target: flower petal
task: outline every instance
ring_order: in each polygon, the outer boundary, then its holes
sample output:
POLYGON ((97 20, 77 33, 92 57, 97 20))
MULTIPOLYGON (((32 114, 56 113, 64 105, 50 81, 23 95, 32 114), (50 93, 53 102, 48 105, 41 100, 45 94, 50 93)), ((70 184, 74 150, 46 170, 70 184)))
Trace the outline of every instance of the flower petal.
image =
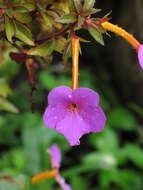
POLYGON ((100 107, 98 106, 99 107, 94 107, 94 108, 89 106, 89 107, 86 108, 86 110, 83 110, 83 109, 79 111, 79 113, 83 119, 85 123, 87 123, 90 127, 90 132, 101 132, 104 128, 105 123, 106 121, 106 117, 104 113, 100 107))
POLYGON ((49 93, 48 98, 48 104, 53 105, 61 104, 64 105, 67 103, 71 102, 72 97, 72 93, 73 93, 71 88, 70 88, 66 86, 60 86, 55 88, 49 93))
POLYGON ((54 106, 49 105, 46 109, 44 114, 43 119, 45 126, 49 128, 55 128, 57 123, 58 122, 59 122, 65 117, 67 112, 66 113, 65 107, 64 109, 62 105, 58 105, 54 106))
POLYGON ((80 88, 76 89, 73 93, 73 97, 74 103, 80 104, 78 105, 80 106, 85 106, 83 107, 88 106, 97 106, 99 103, 99 95, 94 91, 88 88, 80 88))
POLYGON ((50 154, 51 158, 51 162, 52 168, 59 168, 60 167, 61 157, 61 152, 59 148, 56 144, 53 144, 48 150, 47 152, 50 154))
POLYGON ((139 63, 142 69, 143 69, 143 46, 142 44, 139 48, 138 53, 138 57, 139 63))
POLYGON ((62 177, 58 174, 56 177, 56 180, 59 185, 60 185, 63 190, 72 190, 70 186, 71 185, 68 185, 62 177))
POLYGON ((56 128, 57 132, 58 132, 64 135, 65 137, 68 141, 71 146, 78 145, 80 144, 80 141, 79 140, 81 136, 90 132, 90 128, 87 123, 87 125, 86 125, 83 120, 78 113, 71 113, 62 120, 57 124, 56 128))

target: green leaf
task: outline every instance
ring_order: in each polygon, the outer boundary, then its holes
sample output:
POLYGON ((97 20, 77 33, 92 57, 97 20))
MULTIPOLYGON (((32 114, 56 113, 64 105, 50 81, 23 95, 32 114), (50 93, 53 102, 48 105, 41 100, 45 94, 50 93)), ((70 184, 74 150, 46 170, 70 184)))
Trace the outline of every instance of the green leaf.
POLYGON ((80 42, 89 43, 90 41, 80 37, 78 37, 80 42))
POLYGON ((89 14, 93 14, 97 13, 101 11, 101 9, 96 9, 94 8, 90 10, 89 13, 89 14))
POLYGON ((34 3, 30 2, 24 2, 23 6, 29 11, 31 12, 32 11, 36 8, 35 7, 34 3))
POLYGON ((5 16, 5 27, 7 39, 11 42, 12 42, 12 37, 13 37, 15 33, 15 29, 13 21, 7 16, 5 16))
POLYGON ((14 18, 18 21, 22 23, 25 23, 26 24, 31 22, 32 20, 28 12, 27 14, 26 12, 24 13, 14 11, 13 14, 14 18))
POLYGON ((50 53, 52 53, 54 49, 54 44, 55 46, 54 41, 54 40, 46 42, 45 42, 41 44, 36 47, 29 50, 28 53, 30 55, 35 55, 44 56, 48 56, 52 54, 50 53))
POLYGON ((0 79, 0 96, 1 96, 5 98, 9 95, 11 94, 11 90, 7 83, 4 81, 6 80, 0 79))
POLYGON ((91 35, 96 41, 102 45, 104 45, 104 41, 103 38, 102 33, 99 29, 91 27, 89 27, 88 30, 91 35))
POLYGON ((113 110, 109 115, 108 120, 110 125, 117 128, 126 129, 130 130, 131 128, 131 130, 134 129, 137 124, 136 120, 133 114, 128 110, 123 107, 119 106, 120 107, 117 107, 114 109, 113 110))
POLYGON ((9 8, 7 10, 6 8, 6 13, 11 19, 12 17, 12 10, 13 9, 9 8))
POLYGON ((78 18, 78 28, 80 29, 84 23, 84 18, 79 15, 78 18))
POLYGON ((79 13, 82 7, 81 0, 73 0, 74 2, 75 7, 78 13, 79 13))
POLYGON ((66 65, 68 60, 72 55, 71 47, 71 43, 67 43, 67 44, 64 51, 63 56, 63 62, 66 67, 66 65))
POLYGON ((69 15, 64 15, 57 19, 56 20, 56 21, 61 23, 64 24, 74 23, 76 20, 76 15, 72 14, 67 14, 69 15))
POLYGON ((33 40, 31 31, 24 25, 18 22, 16 22, 16 37, 22 41, 29 45, 34 46, 34 41, 33 40))
POLYGON ((28 11, 28 9, 23 6, 19 5, 15 5, 14 8, 14 12, 21 13, 27 13, 28 11))
MULTIPOLYGON (((85 10, 85 14, 88 16, 89 15, 95 14, 101 11, 101 9, 97 9, 93 8, 89 10, 87 10, 89 11, 85 10)), ((100 27, 100 29, 101 29, 101 28, 100 27)), ((105 32, 105 31, 104 30, 104 32, 105 32)))
POLYGON ((95 0, 86 0, 84 1, 84 5, 83 9, 89 11, 87 10, 91 10, 94 6, 95 2, 95 0))
POLYGON ((70 12, 75 12, 76 10, 73 0, 68 0, 68 1, 70 12))
MULTIPOLYGON (((51 18, 58 19, 59 17, 59 15, 55 12, 51 10, 49 10, 45 13, 49 14, 47 15, 51 17, 51 18)), ((42 11, 42 12, 46 12, 44 11, 46 10, 42 11)))
POLYGON ((48 27, 52 27, 53 23, 51 17, 45 13, 41 11, 41 14, 43 18, 44 22, 44 25, 45 23, 48 27))
POLYGON ((11 103, 7 100, 3 98, 0 97, 0 110, 7 111, 14 113, 19 113, 19 110, 11 103))
POLYGON ((54 50, 60 53, 63 51, 66 45, 66 39, 64 37, 60 36, 59 38, 55 40, 54 50))
POLYGON ((131 160, 134 164, 140 168, 143 168, 143 151, 138 145, 134 144, 127 144, 123 149, 125 154, 129 160, 131 160))

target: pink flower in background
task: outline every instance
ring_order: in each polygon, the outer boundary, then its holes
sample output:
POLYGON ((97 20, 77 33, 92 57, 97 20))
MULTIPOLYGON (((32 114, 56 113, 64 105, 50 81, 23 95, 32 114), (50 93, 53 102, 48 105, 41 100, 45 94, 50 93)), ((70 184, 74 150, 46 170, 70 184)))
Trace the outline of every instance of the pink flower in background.
POLYGON ((52 168, 59 168, 60 166, 61 158, 61 154, 60 150, 55 143, 54 146, 53 144, 49 150, 48 148, 47 152, 50 154, 51 158, 51 162, 52 168))
POLYGON ((60 165, 61 159, 61 152, 57 145, 55 144, 53 144, 48 150, 47 152, 50 154, 51 158, 51 162, 52 168, 54 168, 58 169, 57 175, 56 176, 56 180, 59 185, 60 185, 63 190, 72 190, 71 188, 60 175, 59 172, 60 165))
POLYGON ((48 97, 48 104, 49 104, 45 111, 44 116, 44 124, 49 128, 55 128, 57 132, 63 134, 70 144, 72 146, 77 145, 81 144, 80 143, 79 139, 85 134, 87 134, 91 132, 95 133, 96 132, 100 132, 103 130, 106 120, 105 114, 102 110, 99 105, 99 97, 97 93, 92 90, 88 88, 78 88, 74 91, 73 92, 71 88, 64 86, 54 88, 49 94, 48 97))
POLYGON ((138 57, 139 63, 142 69, 143 69, 143 46, 142 44, 139 48, 138 53, 138 57))

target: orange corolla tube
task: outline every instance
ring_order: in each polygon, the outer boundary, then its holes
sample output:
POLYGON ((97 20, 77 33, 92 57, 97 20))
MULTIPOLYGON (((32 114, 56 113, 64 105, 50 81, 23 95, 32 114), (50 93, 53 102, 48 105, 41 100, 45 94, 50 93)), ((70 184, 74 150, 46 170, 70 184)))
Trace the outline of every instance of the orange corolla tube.
POLYGON ((72 90, 74 91, 78 86, 78 75, 79 59, 79 38, 77 36, 73 36, 72 39, 72 58, 73 62, 72 67, 72 90))
POLYGON ((123 38, 132 45, 132 47, 136 49, 137 53, 140 46, 141 45, 139 41, 134 38, 133 36, 126 31, 120 27, 118 27, 118 26, 111 23, 107 21, 108 22, 104 22, 100 25, 106 30, 108 30, 122 37, 123 38))
POLYGON ((56 170, 58 169, 52 169, 52 170, 44 172, 42 172, 32 177, 32 184, 38 183, 40 181, 45 179, 49 179, 55 177, 56 177, 58 171, 56 170))

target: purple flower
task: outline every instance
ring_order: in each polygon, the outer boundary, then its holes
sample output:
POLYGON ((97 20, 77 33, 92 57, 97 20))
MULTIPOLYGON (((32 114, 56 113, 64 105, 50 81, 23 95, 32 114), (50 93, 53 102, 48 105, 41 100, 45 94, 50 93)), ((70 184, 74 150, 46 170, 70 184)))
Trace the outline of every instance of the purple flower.
POLYGON ((80 143, 79 139, 85 134, 87 134, 91 132, 99 132, 103 130, 105 124, 106 118, 104 113, 100 107, 99 104, 99 97, 97 93, 90 89, 86 88, 79 88, 74 91, 73 92, 71 88, 64 86, 54 88, 49 94, 48 97, 48 102, 49 104, 45 111, 44 116, 44 122, 47 128, 55 128, 57 132, 63 134, 70 144, 72 146, 77 145, 81 144, 80 143))
POLYGON ((57 146, 56 144, 53 144, 50 149, 49 148, 47 152, 50 154, 51 158, 51 162, 52 168, 59 168, 60 166, 61 158, 61 154, 60 150, 57 146))
POLYGON ((139 48, 138 53, 138 57, 139 63, 142 69, 143 69, 143 46, 142 44, 139 48))
POLYGON ((61 152, 59 148, 56 144, 53 144, 48 150, 47 152, 50 154, 51 158, 51 162, 52 168, 57 168, 57 172, 58 171, 56 176, 56 180, 59 185, 60 185, 63 190, 72 190, 71 188, 60 175, 59 172, 60 165, 61 159, 61 152))

